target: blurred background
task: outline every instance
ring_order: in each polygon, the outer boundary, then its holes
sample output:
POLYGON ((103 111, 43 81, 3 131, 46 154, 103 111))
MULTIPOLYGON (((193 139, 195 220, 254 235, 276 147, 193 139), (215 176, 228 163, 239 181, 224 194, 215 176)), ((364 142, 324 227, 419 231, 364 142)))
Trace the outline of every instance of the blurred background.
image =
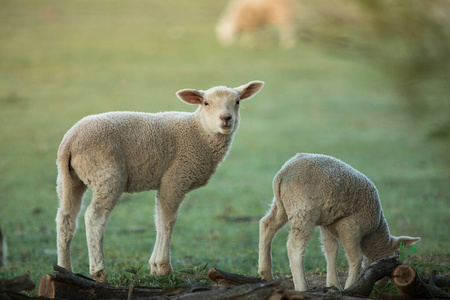
MULTIPOLYGON (((205 187, 188 194, 179 214, 172 245, 172 262, 175 270, 206 263, 229 271, 256 275, 257 268, 258 222, 272 202, 272 178, 285 162, 298 152, 313 152, 335 156, 367 175, 377 186, 392 235, 422 236, 422 241, 417 246, 419 260, 437 261, 448 270, 450 253, 450 148, 450 62, 450 2, 446 0, 420 0, 400 1, 316 0, 268 1, 278 15, 259 15, 250 4, 240 13, 238 4, 229 5, 225 0, 155 1, 151 0, 47 1, 2 0, 0 4, 0 226, 9 246, 8 263, 0 268, 0 278, 30 272, 35 282, 57 262, 55 220, 58 201, 56 194, 56 152, 63 135, 73 124, 86 115, 121 110, 152 112, 175 110, 194 111, 196 107, 187 105, 176 99, 175 92, 184 88, 207 89, 218 84, 233 87, 255 80, 265 81, 266 85, 258 95, 241 105, 241 124, 228 157, 205 187), (220 23, 230 38, 224 44, 219 28, 220 23)), ((105 238, 105 255, 109 274, 120 274, 127 266, 146 265, 154 244, 154 191, 124 196, 111 215, 105 238)), ((82 214, 72 250, 74 271, 88 275, 88 262, 82 214)), ((285 246, 288 229, 288 225, 274 238, 274 274, 290 275, 285 246)), ((307 251, 306 265, 307 271, 326 271, 317 231, 307 251)), ((341 252, 339 265, 345 269, 346 263, 341 252)), ((89 191, 84 206, 91 200, 89 191)))

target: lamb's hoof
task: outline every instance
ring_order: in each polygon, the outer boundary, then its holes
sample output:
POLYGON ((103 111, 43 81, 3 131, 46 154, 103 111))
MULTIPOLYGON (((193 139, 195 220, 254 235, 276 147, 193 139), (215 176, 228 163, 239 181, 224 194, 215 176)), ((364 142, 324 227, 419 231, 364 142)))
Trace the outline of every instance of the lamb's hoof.
POLYGON ((152 275, 169 275, 172 271, 172 267, 169 262, 169 264, 160 264, 154 263, 150 265, 152 275))
POLYGON ((342 294, 342 289, 335 286, 331 286, 323 288, 323 292, 326 294, 331 295, 337 295, 342 294))
POLYGON ((273 276, 271 272, 263 271, 259 271, 261 272, 258 272, 261 276, 263 280, 270 281, 274 280, 273 279, 273 276))
POLYGON ((92 276, 94 280, 100 283, 108 283, 106 272, 104 270, 100 270, 100 271, 95 272, 92 276))

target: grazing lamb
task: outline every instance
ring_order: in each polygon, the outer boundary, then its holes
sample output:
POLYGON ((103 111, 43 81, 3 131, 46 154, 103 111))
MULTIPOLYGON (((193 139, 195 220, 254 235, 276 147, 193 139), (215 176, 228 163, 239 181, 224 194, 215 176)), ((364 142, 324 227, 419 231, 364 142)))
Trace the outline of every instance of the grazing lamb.
POLYGON ((277 27, 280 33, 280 43, 283 48, 291 48, 295 45, 294 4, 292 0, 233 0, 227 6, 216 27, 216 32, 218 40, 225 46, 229 46, 234 43, 236 36, 240 34, 247 34, 258 29, 269 25, 277 27))
POLYGON ((307 291, 307 286, 303 262, 306 246, 315 226, 320 226, 323 248, 327 261, 327 286, 340 287, 337 274, 336 261, 338 253, 338 241, 343 245, 349 264, 349 274, 344 288, 350 287, 355 281, 364 257, 365 266, 376 260, 391 256, 398 247, 400 242, 404 242, 406 246, 413 244, 421 239, 405 236, 397 237, 391 236, 384 216, 376 187, 366 176, 339 160, 325 155, 301 153, 295 156, 287 162, 276 175, 273 182, 274 198, 271 209, 261 220, 260 225, 259 260, 259 272, 265 280, 272 280, 271 251, 271 243, 276 232, 289 220, 291 229, 287 244, 288 256, 296 290, 307 291))
POLYGON ((177 212, 187 192, 205 185, 227 154, 240 121, 239 110, 240 101, 252 97, 263 87, 264 83, 260 81, 254 81, 236 88, 215 87, 206 91, 189 89, 180 90, 176 94, 182 101, 199 106, 195 112, 164 112, 155 114, 134 112, 112 112, 86 117, 73 126, 65 135, 59 148, 57 163, 58 167, 57 190, 60 201, 60 206, 56 217, 57 231, 58 264, 71 271, 70 248, 83 195, 88 187, 92 189, 93 199, 86 211, 85 217, 87 241, 89 254, 90 273, 96 281, 107 282, 103 248, 103 237, 107 219, 122 193, 126 192, 130 193, 157 189, 155 219, 157 234, 154 249, 149 262, 152 274, 162 275, 171 273, 170 252, 171 237, 177 217, 177 212))

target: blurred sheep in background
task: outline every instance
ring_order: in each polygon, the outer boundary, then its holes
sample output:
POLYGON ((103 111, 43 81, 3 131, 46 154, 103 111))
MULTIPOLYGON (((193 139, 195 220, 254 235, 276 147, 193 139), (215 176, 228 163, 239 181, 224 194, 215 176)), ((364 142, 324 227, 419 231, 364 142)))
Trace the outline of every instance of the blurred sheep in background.
POLYGON ((288 49, 295 45, 295 25, 294 2, 290 0, 235 0, 230 2, 224 11, 216 27, 216 32, 219 42, 224 46, 231 46, 239 35, 248 39, 253 32, 268 26, 274 26, 279 30, 281 47, 288 49))

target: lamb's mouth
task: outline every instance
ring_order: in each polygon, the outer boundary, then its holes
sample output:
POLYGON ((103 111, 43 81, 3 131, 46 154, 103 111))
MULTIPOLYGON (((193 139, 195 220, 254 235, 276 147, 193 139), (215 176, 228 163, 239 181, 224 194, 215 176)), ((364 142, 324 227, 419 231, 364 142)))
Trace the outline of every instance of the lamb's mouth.
POLYGON ((221 128, 223 132, 230 132, 232 129, 231 125, 222 125, 221 128))

